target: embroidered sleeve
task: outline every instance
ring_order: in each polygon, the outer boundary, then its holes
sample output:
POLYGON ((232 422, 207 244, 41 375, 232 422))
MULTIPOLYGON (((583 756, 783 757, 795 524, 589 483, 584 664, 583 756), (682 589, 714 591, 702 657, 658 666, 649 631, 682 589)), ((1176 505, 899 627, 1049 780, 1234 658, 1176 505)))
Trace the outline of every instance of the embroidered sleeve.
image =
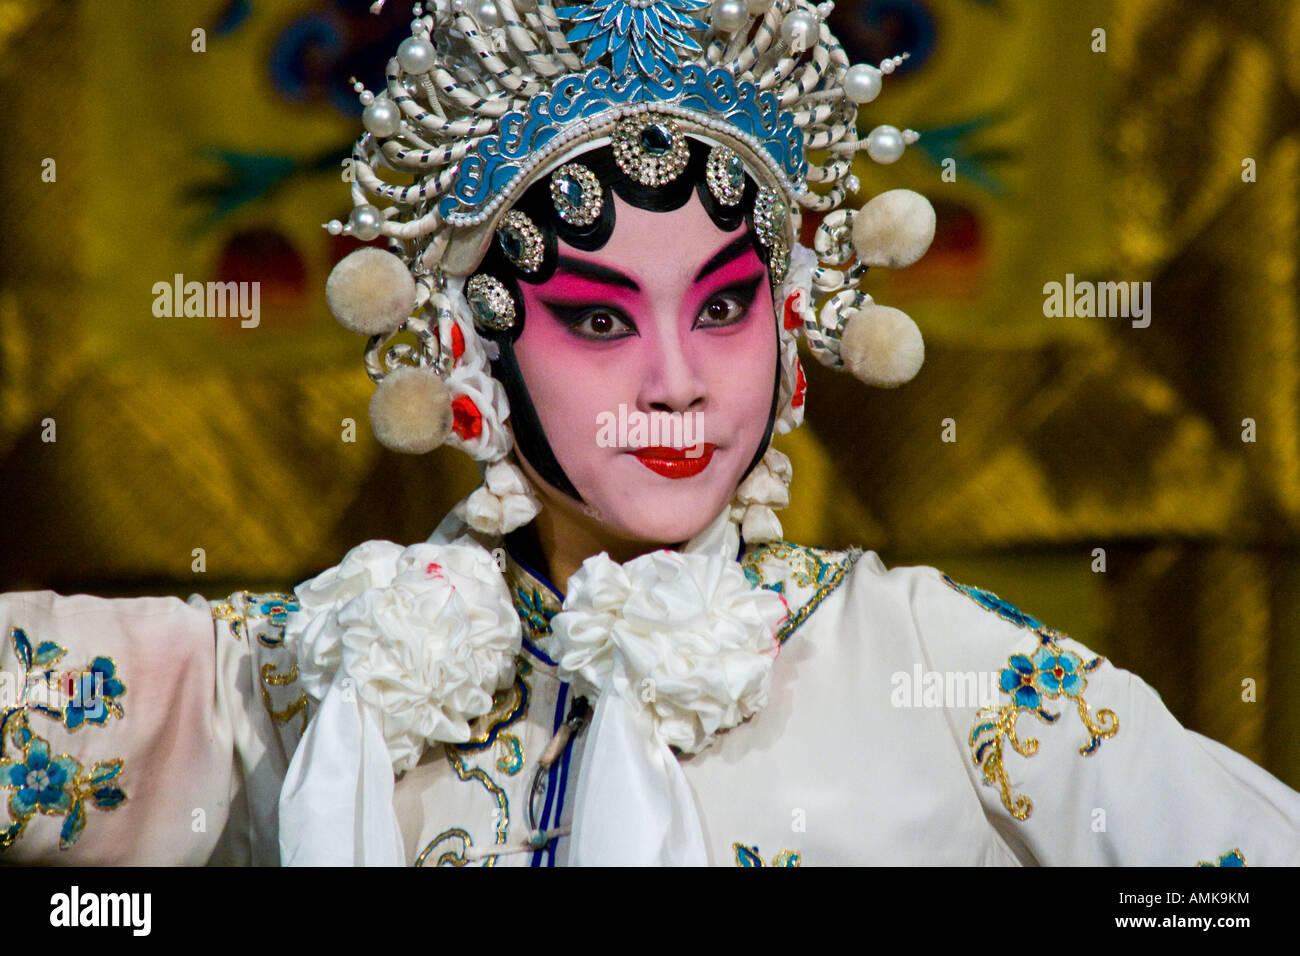
POLYGON ((222 602, 168 598, 106 599, 31 591, 0 596, 0 863, 136 864, 269 863, 278 862, 277 811, 279 787, 310 710, 283 642, 284 621, 293 607, 291 595, 240 593, 222 602))
POLYGON ((1192 865, 1199 860, 1245 860, 1265 865, 1300 864, 1300 795, 1244 757, 1178 724, 1155 692, 1137 676, 1116 667, 1066 635, 988 591, 958 583, 926 568, 912 599, 926 665, 943 673, 989 673, 993 699, 974 707, 950 707, 950 722, 987 817, 1024 862, 1052 865, 1192 865))
POLYGON ((0 863, 56 862, 82 865, 203 863, 208 860, 229 816, 232 787, 232 734, 215 697, 216 663, 211 616, 174 598, 106 599, 35 592, 0 595, 0 840, 0 863))

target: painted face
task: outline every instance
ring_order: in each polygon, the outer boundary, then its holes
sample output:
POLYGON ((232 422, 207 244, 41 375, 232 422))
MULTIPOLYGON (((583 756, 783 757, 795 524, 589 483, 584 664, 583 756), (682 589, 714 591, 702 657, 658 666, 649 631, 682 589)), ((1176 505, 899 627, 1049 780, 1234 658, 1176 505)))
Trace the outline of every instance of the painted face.
MULTIPOLYGON (((728 234, 717 228, 696 197, 673 213, 643 211, 616 198, 616 225, 610 241, 597 252, 583 252, 561 243, 559 265, 553 277, 543 284, 521 283, 527 322, 514 348, 520 370, 556 459, 587 505, 585 512, 618 539, 663 544, 681 542, 702 531, 731 498, 764 435, 772 403, 777 355, 777 331, 767 271, 744 228, 728 234)), ((577 507, 571 499, 545 484, 525 461, 525 468, 551 506, 577 507)))

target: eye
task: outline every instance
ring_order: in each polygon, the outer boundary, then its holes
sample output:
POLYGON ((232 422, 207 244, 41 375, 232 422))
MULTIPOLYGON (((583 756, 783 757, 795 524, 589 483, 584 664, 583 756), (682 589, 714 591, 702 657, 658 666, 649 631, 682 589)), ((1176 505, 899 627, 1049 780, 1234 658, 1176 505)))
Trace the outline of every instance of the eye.
POLYGON ((749 303, 740 296, 732 293, 724 293, 716 296, 707 303, 697 318, 695 328, 713 328, 731 326, 744 318, 748 311, 749 303))
POLYGON ((571 332, 583 338, 596 341, 617 339, 636 334, 635 328, 625 319, 616 312, 606 308, 592 308, 568 317, 566 322, 571 332))

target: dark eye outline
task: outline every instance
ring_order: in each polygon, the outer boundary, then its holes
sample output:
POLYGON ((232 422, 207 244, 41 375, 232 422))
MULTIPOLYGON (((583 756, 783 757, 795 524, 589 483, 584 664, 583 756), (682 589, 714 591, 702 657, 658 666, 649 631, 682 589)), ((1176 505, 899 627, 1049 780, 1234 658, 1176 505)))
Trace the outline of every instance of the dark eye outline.
POLYGON ((760 274, 754 278, 735 283, 713 294, 705 303, 693 324, 691 329, 726 329, 741 323, 750 313, 764 276, 760 274), (719 322, 703 320, 708 307, 718 300, 729 300, 738 307, 738 314, 735 318, 719 322))
POLYGON ((618 308, 604 305, 591 305, 573 306, 560 303, 543 302, 547 309, 564 325, 571 334, 585 341, 596 342, 604 342, 615 341, 639 334, 634 322, 618 308), (597 315, 609 315, 624 328, 607 334, 582 331, 579 326, 597 315))

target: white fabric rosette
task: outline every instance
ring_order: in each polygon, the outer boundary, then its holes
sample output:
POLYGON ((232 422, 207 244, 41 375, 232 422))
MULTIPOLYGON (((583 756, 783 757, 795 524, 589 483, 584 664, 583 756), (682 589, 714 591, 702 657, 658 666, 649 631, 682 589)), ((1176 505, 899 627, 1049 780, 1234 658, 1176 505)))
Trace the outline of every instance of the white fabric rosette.
POLYGON ((599 694, 585 750, 576 800, 570 862, 576 865, 642 864, 705 865, 707 858, 703 834, 688 783, 670 746, 691 754, 704 749, 718 733, 734 727, 766 706, 772 665, 779 648, 773 636, 788 612, 779 595, 752 587, 731 554, 652 552, 620 566, 603 553, 588 559, 569 581, 564 609, 551 620, 561 676, 573 679, 578 693, 599 694))
POLYGON ((788 457, 774 447, 769 447, 760 462, 739 486, 731 504, 731 518, 739 524, 744 538, 749 544, 783 540, 783 530, 775 511, 789 505, 789 484, 792 477, 792 465, 788 457))
POLYGON ((501 536, 530 522, 541 511, 541 502, 528 479, 512 461, 506 459, 488 465, 485 470, 483 484, 453 508, 453 514, 466 526, 476 532, 489 536, 501 536))
POLYGON ((297 658, 300 681, 319 706, 293 756, 280 797, 281 861, 287 865, 404 865, 405 855, 393 805, 394 774, 413 768, 428 744, 468 740, 471 720, 491 711, 493 693, 511 683, 523 633, 505 584, 489 551, 473 543, 401 545, 372 540, 352 549, 340 564, 295 589, 301 609, 289 616, 284 639, 297 658))

